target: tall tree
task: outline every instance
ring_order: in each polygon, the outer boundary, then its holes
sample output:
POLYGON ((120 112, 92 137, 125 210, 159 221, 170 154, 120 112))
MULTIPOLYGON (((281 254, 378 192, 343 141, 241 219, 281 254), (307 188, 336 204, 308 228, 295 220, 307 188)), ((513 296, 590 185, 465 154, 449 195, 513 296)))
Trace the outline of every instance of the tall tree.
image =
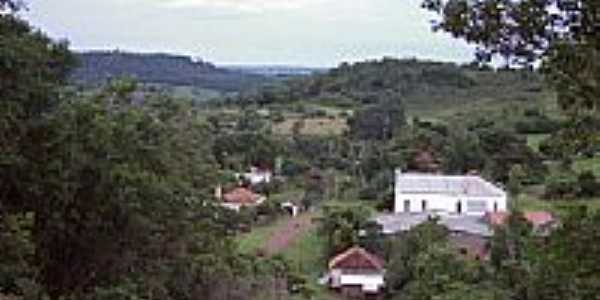
POLYGON ((530 66, 537 62, 541 62, 547 78, 556 89, 559 103, 570 118, 570 125, 564 130, 565 140, 570 146, 568 150, 572 152, 579 152, 593 144, 600 143, 600 133, 596 131, 589 131, 586 120, 587 116, 596 114, 600 108, 600 84, 598 75, 600 69, 600 2, 593 0, 538 0, 534 1, 492 0, 473 1, 465 0, 424 0, 423 6, 439 14, 441 19, 435 22, 435 29, 446 31, 477 46, 477 60, 484 62, 488 62, 498 55, 506 60, 507 65, 522 64, 530 66))

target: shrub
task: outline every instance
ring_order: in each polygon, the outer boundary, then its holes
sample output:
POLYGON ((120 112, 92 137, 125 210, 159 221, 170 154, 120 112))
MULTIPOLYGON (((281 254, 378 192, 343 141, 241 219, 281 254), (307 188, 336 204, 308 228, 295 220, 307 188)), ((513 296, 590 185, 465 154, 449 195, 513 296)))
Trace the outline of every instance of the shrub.
POLYGON ((600 182, 598 182, 596 177, 593 172, 589 171, 585 171, 580 174, 577 179, 578 189, 578 197, 595 197, 600 196, 600 182))
POLYGON ((555 132, 560 129, 561 125, 559 121, 551 119, 543 115, 538 115, 540 116, 530 117, 523 120, 520 120, 515 123, 515 129, 518 133, 523 134, 547 134, 555 132))
POLYGON ((556 176, 553 176, 548 179, 546 183, 545 197, 553 199, 568 198, 573 198, 577 195, 578 191, 578 185, 577 180, 575 177, 567 175, 560 175, 556 176))

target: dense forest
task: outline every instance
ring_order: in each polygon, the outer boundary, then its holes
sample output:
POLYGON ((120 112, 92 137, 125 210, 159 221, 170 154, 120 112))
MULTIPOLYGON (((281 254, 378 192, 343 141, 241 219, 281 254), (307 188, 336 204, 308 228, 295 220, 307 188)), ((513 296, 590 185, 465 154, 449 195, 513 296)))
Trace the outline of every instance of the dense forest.
POLYGON ((71 80, 77 83, 91 85, 105 84, 109 79, 127 76, 133 78, 141 83, 154 84, 161 84, 177 86, 189 86, 226 92, 237 91, 255 86, 267 80, 264 76, 219 68, 210 63, 201 61, 194 61, 191 57, 166 54, 148 54, 130 53, 118 51, 111 51, 107 52, 85 52, 76 54, 79 63, 70 76, 71 80))

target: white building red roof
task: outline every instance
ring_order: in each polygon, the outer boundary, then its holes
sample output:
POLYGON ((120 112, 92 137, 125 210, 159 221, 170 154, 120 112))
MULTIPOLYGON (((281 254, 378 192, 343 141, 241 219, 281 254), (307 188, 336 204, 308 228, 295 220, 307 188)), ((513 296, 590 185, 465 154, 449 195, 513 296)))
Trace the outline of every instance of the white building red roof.
POLYGON ((384 262, 382 259, 360 247, 354 247, 350 248, 334 257, 329 262, 329 269, 375 269, 379 271, 383 271, 384 267, 384 262))
POLYGON ((250 205, 257 204, 261 198, 261 196, 244 187, 239 187, 225 194, 223 197, 224 202, 229 203, 246 205, 250 205))

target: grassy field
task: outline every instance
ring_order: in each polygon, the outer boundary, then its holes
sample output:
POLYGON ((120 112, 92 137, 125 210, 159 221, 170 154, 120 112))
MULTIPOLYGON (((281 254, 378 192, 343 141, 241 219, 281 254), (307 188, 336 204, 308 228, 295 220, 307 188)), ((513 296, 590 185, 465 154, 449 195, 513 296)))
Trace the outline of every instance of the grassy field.
POLYGON ((531 135, 527 135, 527 143, 529 147, 536 151, 539 151, 539 147, 542 141, 546 139, 549 135, 547 134, 529 134, 531 135))
POLYGON ((276 134, 285 135, 292 135, 294 126, 298 122, 303 122, 300 131, 301 134, 308 135, 329 136, 334 135, 340 135, 348 129, 346 119, 337 117, 333 118, 324 117, 314 118, 306 118, 302 120, 300 117, 287 117, 284 122, 273 125, 273 130, 276 134))
POLYGON ((568 207, 585 206, 592 211, 596 211, 600 210, 600 198, 568 200, 563 199, 559 200, 548 200, 532 194, 524 193, 518 197, 517 204, 518 208, 523 211, 549 211, 560 215, 564 213, 568 207))
POLYGON ((580 158, 574 161, 573 167, 575 171, 579 173, 585 171, 592 171, 598 177, 600 177, 600 157, 595 157, 593 158, 580 158))
POLYGON ((263 247, 263 246, 272 234, 279 228, 289 221, 289 217, 282 217, 274 222, 268 225, 264 226, 260 226, 253 228, 251 232, 245 233, 239 236, 237 240, 240 251, 244 253, 253 254, 263 247))
POLYGON ((318 235, 317 227, 300 236, 282 255, 290 262, 291 269, 301 274, 305 274, 309 286, 315 293, 313 297, 314 300, 338 300, 343 298, 339 295, 318 284, 318 280, 326 269, 327 258, 323 256, 325 252, 326 243, 324 238, 318 235))

